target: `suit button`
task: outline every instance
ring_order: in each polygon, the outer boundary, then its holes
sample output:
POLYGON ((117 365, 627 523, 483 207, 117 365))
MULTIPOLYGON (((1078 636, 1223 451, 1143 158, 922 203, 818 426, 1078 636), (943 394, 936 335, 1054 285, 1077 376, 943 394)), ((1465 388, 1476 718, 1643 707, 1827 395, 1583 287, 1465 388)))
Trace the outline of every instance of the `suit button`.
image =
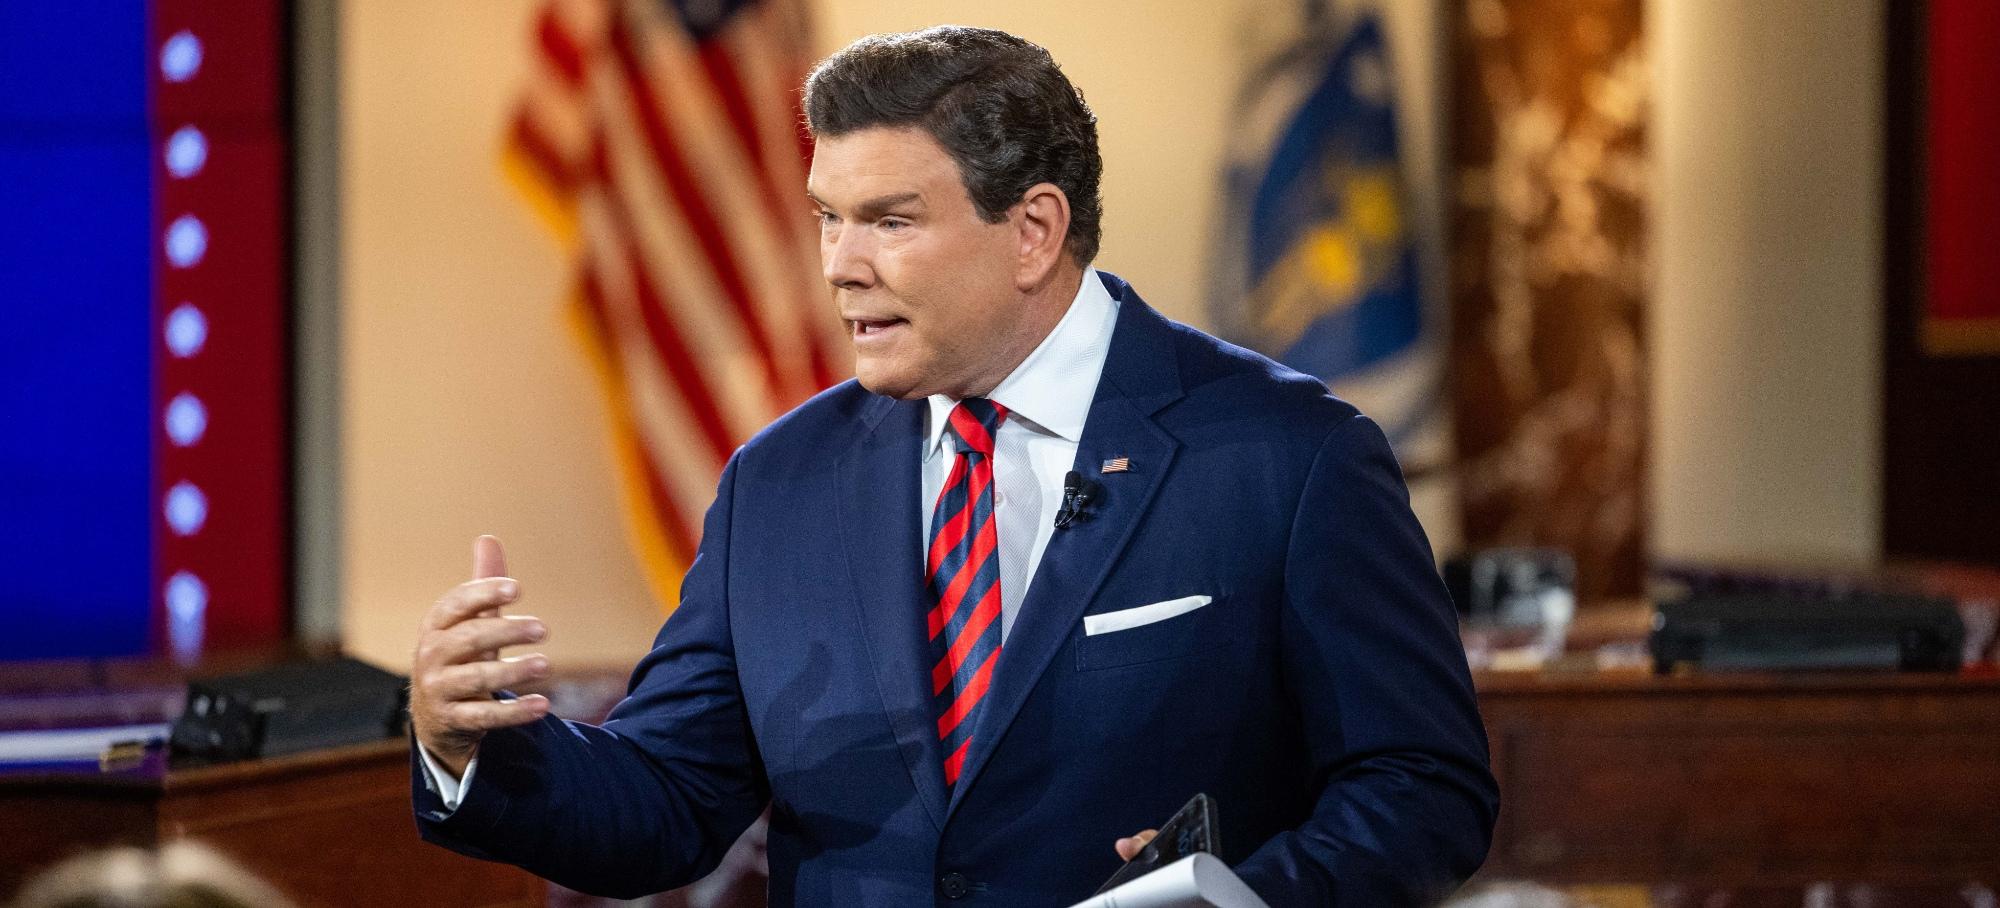
POLYGON ((956 900, 965 898, 971 892, 971 884, 965 876, 956 872, 951 872, 940 877, 938 882, 943 895, 949 899, 956 900))

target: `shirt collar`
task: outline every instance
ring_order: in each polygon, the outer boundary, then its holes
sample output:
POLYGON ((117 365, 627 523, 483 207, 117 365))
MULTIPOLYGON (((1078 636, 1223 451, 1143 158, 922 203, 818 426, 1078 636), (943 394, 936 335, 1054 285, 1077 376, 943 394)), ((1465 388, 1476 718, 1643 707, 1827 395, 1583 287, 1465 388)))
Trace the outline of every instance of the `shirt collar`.
MULTIPOLYGON (((1009 420, 1074 443, 1079 441, 1108 350, 1118 306, 1094 268, 1086 268, 1078 292, 1064 316, 1030 355, 987 396, 1009 410, 1009 420)), ((942 447, 945 425, 957 400, 941 394, 929 396, 929 420, 924 459, 929 460, 942 447)))

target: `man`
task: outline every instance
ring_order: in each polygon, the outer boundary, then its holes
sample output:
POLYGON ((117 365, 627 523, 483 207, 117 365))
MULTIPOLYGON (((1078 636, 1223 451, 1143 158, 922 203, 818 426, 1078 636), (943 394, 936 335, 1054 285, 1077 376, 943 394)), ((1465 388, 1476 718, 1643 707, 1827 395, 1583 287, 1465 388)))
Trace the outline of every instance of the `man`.
POLYGON ((1314 380, 1160 317, 1122 280, 1090 268, 1101 235, 1095 119, 1043 49, 999 31, 946 27, 863 39, 821 63, 806 83, 806 114, 817 143, 807 190, 821 224, 823 268, 856 350, 857 376, 786 415, 740 449, 726 467, 678 608, 634 673, 630 694, 602 728, 550 719, 544 698, 493 695, 548 671, 539 655, 496 661, 495 650, 542 639, 540 622, 491 614, 520 597, 491 540, 480 541, 476 580, 450 591, 426 616, 412 677, 419 823, 426 838, 474 856, 515 863, 576 889, 629 896, 676 886, 703 875, 768 803, 772 905, 1065 905, 1088 896, 1141 842, 1120 837, 1161 821, 1197 791, 1217 799, 1224 859, 1272 905, 1406 905, 1435 901, 1476 869, 1487 847, 1498 801, 1452 612, 1382 432, 1314 380))

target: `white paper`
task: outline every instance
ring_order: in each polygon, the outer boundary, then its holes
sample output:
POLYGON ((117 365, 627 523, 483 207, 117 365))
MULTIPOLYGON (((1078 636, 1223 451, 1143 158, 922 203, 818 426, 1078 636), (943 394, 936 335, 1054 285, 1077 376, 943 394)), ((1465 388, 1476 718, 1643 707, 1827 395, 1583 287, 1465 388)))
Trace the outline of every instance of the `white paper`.
POLYGON ((0 763, 83 762, 99 760, 103 753, 114 745, 125 743, 149 744, 165 740, 171 728, 165 724, 138 724, 134 725, 88 728, 20 731, 0 734, 0 763))
POLYGON ((1109 891, 1076 904, 1073 908, 1269 908, 1266 904, 1219 859, 1206 853, 1196 853, 1109 891))

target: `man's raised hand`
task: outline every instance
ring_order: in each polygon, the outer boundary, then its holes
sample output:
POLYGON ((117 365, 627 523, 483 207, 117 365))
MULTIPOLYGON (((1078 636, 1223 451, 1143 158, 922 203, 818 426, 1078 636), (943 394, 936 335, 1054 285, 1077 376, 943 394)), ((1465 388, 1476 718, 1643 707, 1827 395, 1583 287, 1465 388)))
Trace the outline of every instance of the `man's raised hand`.
POLYGON ((456 776, 461 777, 486 731, 533 722, 549 713, 548 699, 533 694, 510 700, 495 700, 493 692, 548 675, 548 658, 538 653, 499 659, 500 648, 538 642, 546 637, 546 626, 531 616, 501 616, 500 608, 520 598, 519 582, 505 575, 504 554, 497 537, 481 536, 474 543, 474 578, 451 589, 428 610, 421 624, 413 661, 410 706, 413 730, 419 744, 456 776))

